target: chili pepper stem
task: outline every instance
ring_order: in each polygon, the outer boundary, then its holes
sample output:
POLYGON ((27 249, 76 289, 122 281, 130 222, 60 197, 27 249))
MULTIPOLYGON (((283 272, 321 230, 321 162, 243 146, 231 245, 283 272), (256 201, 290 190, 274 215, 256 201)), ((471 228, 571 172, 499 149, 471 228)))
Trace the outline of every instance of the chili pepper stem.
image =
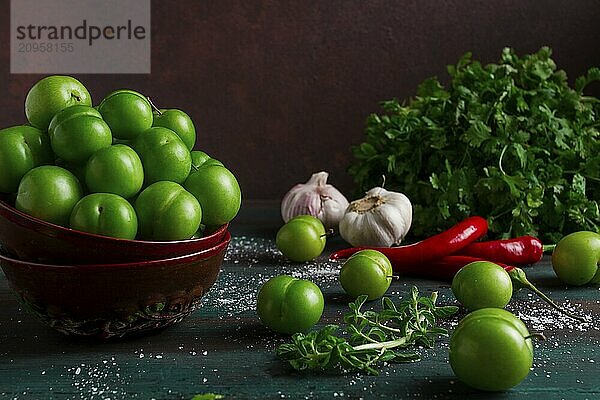
POLYGON ((543 245, 543 251, 544 253, 548 252, 552 252, 556 246, 556 244, 551 244, 547 245, 543 245))
POLYGON ((517 267, 507 271, 512 281, 517 283, 517 284, 530 290, 551 306, 551 307, 565 315, 581 322, 586 322, 585 318, 574 314, 556 304, 555 302, 542 292, 529 281, 524 271, 520 268, 517 267))

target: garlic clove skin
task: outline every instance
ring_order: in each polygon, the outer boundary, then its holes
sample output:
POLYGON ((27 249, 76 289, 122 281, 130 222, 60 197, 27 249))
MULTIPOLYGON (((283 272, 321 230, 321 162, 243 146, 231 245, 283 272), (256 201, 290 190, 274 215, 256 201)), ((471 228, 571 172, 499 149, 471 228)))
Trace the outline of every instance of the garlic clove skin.
POLYGON ((292 218, 299 215, 311 215, 316 217, 323 222, 324 226, 328 229, 332 228, 337 230, 339 222, 343 216, 345 211, 349 204, 345 196, 333 186, 327 183, 328 176, 327 172, 321 171, 312 175, 308 182, 296 185, 284 196, 281 206, 281 214, 285 223, 292 218))
POLYGON ((412 206, 410 200, 402 193, 388 191, 380 187, 376 187, 367 192, 364 198, 351 202, 339 224, 340 235, 353 246, 389 247, 400 243, 408 232, 412 223, 412 206))
POLYGON ((281 208, 283 221, 287 222, 292 218, 299 215, 311 215, 316 217, 321 210, 321 202, 320 197, 313 192, 314 189, 308 190, 307 191, 306 184, 296 184, 284 197, 281 208))
POLYGON ((333 229, 338 230, 340 220, 341 220, 344 214, 346 209, 349 205, 347 199, 340 193, 341 197, 335 199, 329 196, 320 194, 322 205, 321 213, 317 216, 323 223, 327 229, 333 229))

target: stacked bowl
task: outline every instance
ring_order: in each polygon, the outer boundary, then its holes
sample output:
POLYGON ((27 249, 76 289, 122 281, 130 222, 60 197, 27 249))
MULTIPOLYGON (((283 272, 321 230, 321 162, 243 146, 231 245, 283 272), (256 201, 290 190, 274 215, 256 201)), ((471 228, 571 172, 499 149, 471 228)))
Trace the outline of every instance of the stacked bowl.
POLYGON ((50 223, 21 212, 4 201, 0 201, 0 264, 11 287, 28 310, 50 326, 64 334, 112 338, 158 329, 180 321, 198 307, 202 297, 216 281, 230 238, 226 225, 206 230, 202 237, 175 241, 149 241, 120 239, 83 232, 50 223))

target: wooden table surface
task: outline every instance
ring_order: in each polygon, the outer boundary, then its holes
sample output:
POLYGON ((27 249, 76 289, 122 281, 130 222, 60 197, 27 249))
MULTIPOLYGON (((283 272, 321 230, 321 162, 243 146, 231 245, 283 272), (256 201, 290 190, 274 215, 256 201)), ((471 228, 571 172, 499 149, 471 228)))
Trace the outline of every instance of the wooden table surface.
MULTIPOLYGON (((442 338, 433 349, 418 349, 422 356, 420 363, 386 365, 379 376, 359 374, 306 374, 293 371, 275 356, 274 349, 287 339, 266 330, 260 323, 255 312, 256 293, 262 283, 272 276, 284 273, 313 280, 322 288, 326 302, 322 323, 339 323, 349 303, 336 279, 340 264, 327 261, 327 252, 345 245, 338 237, 331 240, 323 257, 311 263, 295 264, 286 262, 275 248, 273 240, 278 223, 271 212, 262 217, 260 213, 234 223, 231 228, 234 237, 217 283, 205 297, 203 306, 177 325, 153 334, 121 341, 105 342, 69 338, 46 327, 23 309, 11 291, 4 276, 0 276, 0 399, 191 399, 195 394, 213 392, 235 399, 388 398, 419 399, 463 399, 467 398, 516 399, 600 399, 600 326, 598 322, 600 290, 596 287, 566 288, 554 276, 547 258, 527 271, 529 278, 553 298, 573 311, 590 317, 591 323, 579 324, 559 315, 536 298, 524 291, 517 292, 508 308, 519 315, 532 331, 543 332, 548 340, 535 343, 534 367, 523 383, 508 392, 497 394, 482 393, 470 389, 455 378, 448 362, 448 338, 442 338)), ((457 304, 446 282, 403 278, 393 284, 388 293, 393 299, 405 296, 414 284, 423 293, 439 291, 439 304, 457 304)), ((460 316, 453 316, 442 325, 450 329, 455 326, 460 316)))

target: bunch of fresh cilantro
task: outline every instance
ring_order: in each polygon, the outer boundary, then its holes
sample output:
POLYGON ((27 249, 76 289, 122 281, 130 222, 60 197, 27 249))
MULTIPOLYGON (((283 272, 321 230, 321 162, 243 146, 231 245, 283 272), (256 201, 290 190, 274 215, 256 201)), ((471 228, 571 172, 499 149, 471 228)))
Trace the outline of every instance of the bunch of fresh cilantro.
POLYGON ((355 161, 349 170, 362 191, 381 185, 382 175, 386 176, 387 188, 403 192, 410 198, 414 209, 412 234, 418 237, 434 234, 470 215, 481 215, 489 220, 491 237, 511 237, 528 234, 554 241, 574 230, 599 230, 600 220, 598 201, 600 194, 600 99, 582 94, 589 82, 600 80, 600 69, 593 68, 575 81, 574 88, 569 87, 565 72, 556 68, 549 48, 542 48, 537 53, 519 58, 513 50, 506 48, 497 64, 481 65, 467 53, 456 65, 447 67, 451 80, 447 88, 434 78, 428 79, 419 86, 417 95, 404 104, 396 100, 382 102, 384 113, 367 117, 366 142, 352 148, 355 161))

